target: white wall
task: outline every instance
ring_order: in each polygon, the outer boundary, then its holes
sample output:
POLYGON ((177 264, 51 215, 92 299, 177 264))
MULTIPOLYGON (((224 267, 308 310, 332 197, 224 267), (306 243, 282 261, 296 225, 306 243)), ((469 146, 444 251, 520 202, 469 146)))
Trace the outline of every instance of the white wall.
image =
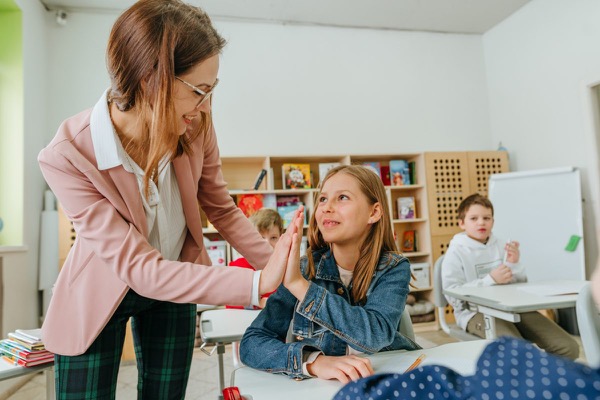
MULTIPOLYGON (((221 61, 220 84, 214 98, 215 122, 223 155, 262 155, 376 153, 436 150, 488 150, 496 147, 490 139, 488 108, 481 36, 364 30, 223 21, 214 22, 228 42, 221 61)), ((61 27, 53 23, 48 25, 49 57, 48 68, 49 90, 49 126, 57 127, 64 118, 94 104, 100 93, 108 84, 104 56, 109 30, 117 15, 74 13, 69 15, 67 26, 61 27)))
POLYGON ((583 179, 584 208, 586 241, 586 262, 589 272, 598 262, 597 230, 598 206, 598 192, 597 147, 590 125, 592 117, 587 108, 587 97, 593 94, 584 87, 592 81, 600 81, 600 53, 597 48, 600 41, 600 3, 596 0, 535 0, 522 7, 518 12, 483 36, 484 50, 489 95, 492 142, 500 141, 510 150, 512 170, 524 170, 571 165, 581 168, 583 179))

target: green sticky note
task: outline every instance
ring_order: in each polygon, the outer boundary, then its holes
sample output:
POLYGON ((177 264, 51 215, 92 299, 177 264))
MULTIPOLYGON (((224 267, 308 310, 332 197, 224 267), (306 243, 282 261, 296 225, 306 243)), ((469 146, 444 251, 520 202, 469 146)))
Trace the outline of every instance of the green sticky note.
POLYGON ((576 249, 580 240, 581 240, 581 237, 576 235, 572 235, 569 240, 568 244, 566 245, 565 250, 570 252, 574 252, 576 249))

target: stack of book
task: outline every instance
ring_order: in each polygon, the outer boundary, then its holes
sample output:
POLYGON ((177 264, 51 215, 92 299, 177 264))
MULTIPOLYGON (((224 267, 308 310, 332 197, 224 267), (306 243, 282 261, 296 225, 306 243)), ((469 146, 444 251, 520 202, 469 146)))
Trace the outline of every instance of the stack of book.
POLYGON ((36 329, 26 330, 18 329, 14 332, 8 333, 8 339, 0 340, 0 354, 4 360, 14 365, 19 365, 25 367, 29 367, 47 363, 54 361, 54 354, 45 349, 41 336, 41 329, 36 329))

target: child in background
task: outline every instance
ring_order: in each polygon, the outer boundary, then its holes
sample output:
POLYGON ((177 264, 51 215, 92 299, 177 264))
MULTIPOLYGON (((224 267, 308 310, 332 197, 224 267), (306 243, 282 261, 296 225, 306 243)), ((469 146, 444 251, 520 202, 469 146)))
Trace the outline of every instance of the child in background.
POLYGON ((404 349, 412 350, 420 348, 415 342, 397 332, 409 289, 411 275, 409 261, 399 253, 394 240, 385 190, 380 178, 373 172, 361 165, 333 167, 326 175, 316 196, 316 208, 309 223, 307 256, 299 257, 299 234, 292 246, 283 283, 270 298, 265 308, 247 330, 241 342, 240 353, 242 362, 250 367, 286 375, 298 379, 316 377, 347 382, 374 373, 369 360, 355 354, 404 349), (292 338, 286 341, 289 328, 292 338))
MULTIPOLYGON (((458 208, 458 220, 460 228, 465 231, 455 235, 444 257, 442 265, 442 283, 444 289, 448 289, 469 286, 488 286, 518 282, 525 282, 527 278, 523 267, 519 262, 519 242, 502 242, 492 234, 494 210, 490 200, 478 194, 473 194, 462 201, 458 208)), ((538 312, 520 313, 521 322, 513 323, 500 319, 496 319, 496 331, 498 336, 507 335, 532 341, 544 350, 575 360, 579 354, 579 347, 576 341, 558 325, 538 312)), ((485 339, 485 326, 482 314, 468 309, 466 302, 446 296, 453 308, 457 323, 463 330, 485 339)))
MULTIPOLYGON (((274 248, 283 232, 283 221, 280 215, 276 210, 263 208, 259 210, 249 218, 249 219, 261 235, 263 239, 267 240, 270 245, 274 248)), ((255 270, 255 268, 243 257, 239 257, 228 265, 255 270)), ((252 309, 261 309, 265 307, 267 299, 273 292, 269 292, 261 296, 259 306, 252 306, 252 309)), ((239 309, 243 309, 246 307, 229 305, 225 308, 239 309)))

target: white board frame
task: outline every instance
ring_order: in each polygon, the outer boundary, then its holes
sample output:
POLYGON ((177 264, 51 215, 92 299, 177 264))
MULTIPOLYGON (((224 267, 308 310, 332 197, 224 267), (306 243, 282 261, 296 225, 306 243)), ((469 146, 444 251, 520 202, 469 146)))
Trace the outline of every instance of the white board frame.
POLYGON ((493 204, 495 221, 493 231, 496 236, 503 240, 511 239, 521 242, 521 261, 526 270, 529 281, 536 282, 551 279, 586 279, 582 196, 580 171, 574 167, 562 167, 546 169, 498 174, 491 175, 489 179, 489 197, 493 204), (582 237, 575 251, 571 252, 564 250, 572 234, 582 237))

